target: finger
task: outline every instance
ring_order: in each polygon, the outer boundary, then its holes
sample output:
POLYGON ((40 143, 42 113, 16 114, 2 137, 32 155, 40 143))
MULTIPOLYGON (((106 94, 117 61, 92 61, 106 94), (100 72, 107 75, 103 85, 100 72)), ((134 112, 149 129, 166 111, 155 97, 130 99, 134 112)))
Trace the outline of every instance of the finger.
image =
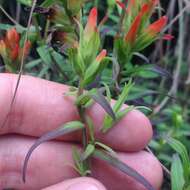
MULTIPOLYGON (((27 183, 23 184, 21 176, 21 170, 23 165, 23 161, 26 154, 30 146, 34 143, 34 139, 31 138, 29 139, 23 137, 13 136, 5 136, 0 138, 0 185, 0 189, 9 188, 13 188, 21 190, 30 190, 41 189, 63 181, 68 179, 73 178, 78 176, 71 166, 73 165, 72 156, 72 147, 75 145, 71 144, 62 142, 48 142, 42 145, 36 150, 34 152, 29 162, 26 178, 26 182, 27 183)), ((144 151, 136 153, 118 153, 119 158, 139 172, 142 175, 156 188, 154 189, 159 189, 162 182, 162 170, 158 161, 150 154, 144 151)), ((100 181, 104 186, 110 190, 123 190, 123 186, 127 189, 134 190, 145 190, 142 186, 131 178, 118 171, 105 163, 95 159, 92 163, 92 176, 100 181)))
POLYGON ((85 177, 81 177, 79 178, 78 178, 67 180, 64 181, 55 185, 48 187, 42 190, 106 190, 104 186, 98 181, 92 178, 85 177))
MULTIPOLYGON (((1 130, 1 134, 10 133, 15 133, 36 136, 40 136, 46 132, 58 127, 62 124, 69 121, 79 119, 74 102, 72 98, 63 96, 64 92, 69 91, 67 86, 47 81, 27 76, 23 76, 19 88, 15 103, 6 126, 1 130)), ((89 116, 93 119, 95 126, 97 139, 111 146, 116 149, 124 151, 136 151, 144 148, 151 138, 152 136, 152 129, 149 120, 140 112, 136 110, 130 112, 109 132, 105 135, 100 132, 105 112, 99 105, 95 104, 88 111, 89 116)), ((0 107, 4 109, 0 109, 0 124, 3 123, 7 115, 12 97, 17 78, 15 75, 0 74, 0 107)), ((68 139, 72 140, 81 139, 80 135, 77 133, 73 135, 68 139)))

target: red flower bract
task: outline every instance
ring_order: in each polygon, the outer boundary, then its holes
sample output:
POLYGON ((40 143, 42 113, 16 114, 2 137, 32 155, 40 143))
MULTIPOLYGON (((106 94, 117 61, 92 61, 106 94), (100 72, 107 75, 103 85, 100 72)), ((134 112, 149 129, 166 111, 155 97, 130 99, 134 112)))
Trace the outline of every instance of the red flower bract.
POLYGON ((3 58, 7 58, 13 61, 17 60, 18 58, 18 61, 21 57, 24 48, 24 56, 26 56, 29 52, 29 50, 31 46, 31 42, 29 41, 27 41, 23 48, 21 48, 19 43, 20 41, 20 37, 18 33, 15 28, 9 29, 6 33, 5 39, 0 41, 0 53, 3 58))
POLYGON ((156 36, 160 31, 161 33, 161 31, 165 26, 167 23, 168 18, 165 16, 162 17, 158 20, 153 23, 154 24, 149 25, 149 26, 146 30, 146 32, 150 35, 156 36))
POLYGON ((86 36, 90 36, 96 31, 97 27, 97 13, 98 15, 97 10, 97 8, 95 7, 91 9, 88 19, 85 29, 85 30, 84 32, 86 36))
POLYGON ((135 42, 139 27, 140 27, 142 17, 148 12, 149 8, 148 4, 144 4, 142 7, 141 11, 139 13, 136 17, 130 28, 128 33, 127 34, 125 38, 125 41, 130 43, 133 44, 135 42))
POLYGON ((104 48, 104 51, 103 49, 97 57, 96 56, 96 61, 100 62, 100 60, 101 62, 103 58, 107 55, 107 52, 104 48))

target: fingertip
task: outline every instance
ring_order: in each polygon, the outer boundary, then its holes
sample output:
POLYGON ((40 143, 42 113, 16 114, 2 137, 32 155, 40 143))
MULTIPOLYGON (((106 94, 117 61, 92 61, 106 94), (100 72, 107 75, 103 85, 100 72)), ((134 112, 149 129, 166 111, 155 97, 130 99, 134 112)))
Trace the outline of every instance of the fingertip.
POLYGON ((102 134, 100 127, 102 127, 103 120, 103 116, 99 117, 101 115, 101 111, 98 107, 98 105, 96 105, 94 110, 96 110, 91 115, 94 121, 96 120, 95 124, 97 129, 96 134, 99 140, 112 147, 117 150, 124 151, 131 151, 129 152, 139 151, 145 148, 151 139, 153 135, 152 125, 151 124, 148 118, 143 113, 138 110, 133 110, 126 114, 126 116, 121 119, 114 127, 105 134, 102 134))
POLYGON ((100 182, 93 178, 87 177, 78 177, 80 178, 71 179, 64 181, 60 183, 44 189, 42 190, 106 190, 105 188, 100 182))
POLYGON ((132 142, 131 140, 130 149, 132 151, 139 151, 145 148, 152 138, 153 134, 153 131, 151 123, 147 116, 140 111, 138 110, 134 110, 130 112, 129 112, 124 119, 124 123, 125 121, 127 124, 126 128, 130 131, 132 142))
MULTIPOLYGON (((163 180, 163 173, 161 165, 157 158, 153 156, 153 155, 149 153, 144 151, 139 151, 141 152, 127 153, 118 153, 118 158, 136 171, 141 175, 153 186, 155 190, 157 190, 161 189, 162 184, 163 180)), ((146 188, 141 184, 132 178, 118 170, 119 169, 114 168, 107 164, 104 165, 102 161, 96 159, 93 163, 93 176, 94 176, 99 180, 110 190, 122 190, 124 186, 131 190, 145 190, 146 188)))
MULTIPOLYGON (((121 157, 122 160, 124 158, 125 163, 126 162, 135 169, 149 181, 155 189, 160 189, 162 185, 163 179, 163 172, 162 167, 159 161, 154 155, 149 153, 149 152, 143 151, 136 153, 132 154, 128 154, 128 157, 122 156, 121 157), (139 160, 139 162, 136 161, 139 160)), ((139 190, 141 189, 140 187, 139 190)))

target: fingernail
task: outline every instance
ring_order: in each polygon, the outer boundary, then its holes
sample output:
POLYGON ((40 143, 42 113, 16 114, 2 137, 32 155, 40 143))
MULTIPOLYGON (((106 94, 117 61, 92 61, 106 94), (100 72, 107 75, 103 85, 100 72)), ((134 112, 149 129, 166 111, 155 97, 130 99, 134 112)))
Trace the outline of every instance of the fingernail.
POLYGON ((71 185, 66 189, 68 190, 99 190, 97 186, 94 184, 83 182, 79 182, 81 183, 75 183, 71 185))

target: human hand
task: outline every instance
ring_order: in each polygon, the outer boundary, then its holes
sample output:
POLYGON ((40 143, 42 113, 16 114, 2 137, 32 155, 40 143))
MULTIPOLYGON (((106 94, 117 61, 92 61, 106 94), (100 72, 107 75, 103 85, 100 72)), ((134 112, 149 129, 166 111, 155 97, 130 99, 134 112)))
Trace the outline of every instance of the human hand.
MULTIPOLYGON (((14 188, 20 190, 37 190, 41 189, 48 190, 105 190, 105 187, 110 190, 122 190, 126 189, 133 190, 144 190, 144 187, 131 178, 111 167, 101 161, 97 160, 92 160, 92 178, 80 178, 74 170, 68 164, 73 164, 72 157, 72 147, 76 142, 80 140, 80 133, 75 133, 58 140, 53 141, 42 144, 33 154, 29 162, 25 185, 22 181, 21 173, 23 162, 27 152, 36 139, 46 132, 58 127, 64 123, 78 118, 77 111, 73 104, 72 98, 62 96, 68 90, 67 86, 35 78, 27 76, 23 76, 17 94, 15 103, 8 120, 5 125, 0 131, 1 136, 0 141, 0 189, 9 188, 14 188)), ((152 136, 152 128, 148 119, 140 112, 136 110, 130 112, 111 130, 106 135, 99 132, 103 119, 104 111, 99 105, 94 104, 88 113, 93 120, 96 128, 96 138, 100 141, 112 147, 117 152, 120 159, 135 169, 149 181, 156 189, 160 188, 162 181, 162 170, 160 165, 156 158, 150 154, 142 150, 147 144, 152 136)), ((0 127, 9 112, 10 105, 17 79, 17 75, 5 74, 0 74, 0 127)))

